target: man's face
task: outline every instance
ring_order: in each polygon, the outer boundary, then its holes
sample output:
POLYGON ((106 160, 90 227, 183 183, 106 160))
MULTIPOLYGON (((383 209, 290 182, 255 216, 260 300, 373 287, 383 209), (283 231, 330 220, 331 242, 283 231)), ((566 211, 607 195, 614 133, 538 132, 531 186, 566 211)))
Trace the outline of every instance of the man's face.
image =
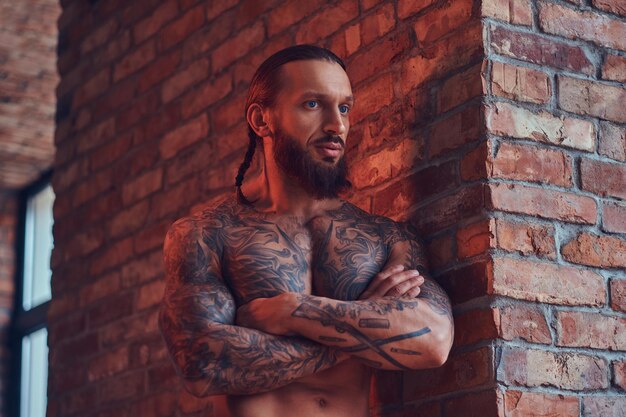
POLYGON ((319 198, 334 197, 349 184, 346 179, 345 145, 349 127, 348 114, 353 103, 351 87, 346 73, 337 63, 320 60, 290 62, 284 65, 280 73, 281 87, 274 105, 270 111, 270 127, 274 141, 274 156, 279 166, 290 176, 298 180, 305 189, 319 198))

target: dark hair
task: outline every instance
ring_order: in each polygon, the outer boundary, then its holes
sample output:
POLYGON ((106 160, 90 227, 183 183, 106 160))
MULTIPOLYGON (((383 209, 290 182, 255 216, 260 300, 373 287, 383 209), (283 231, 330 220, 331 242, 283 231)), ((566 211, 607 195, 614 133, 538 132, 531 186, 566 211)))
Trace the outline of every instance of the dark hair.
MULTIPOLYGON (((270 106, 274 103, 279 87, 279 82, 278 73, 281 66, 289 62, 305 60, 325 60, 339 64, 345 71, 346 67, 342 60, 331 51, 327 49, 312 45, 297 45, 283 49, 275 53, 268 58, 259 66, 252 79, 249 87, 246 101, 244 114, 246 114, 251 104, 256 103, 264 107, 270 106)), ((244 176, 250 165, 256 148, 257 142, 260 138, 248 123, 248 131, 249 145, 244 160, 240 166, 236 178, 235 184, 238 190, 238 195, 241 201, 248 204, 251 204, 243 195, 240 188, 243 182, 244 176)))

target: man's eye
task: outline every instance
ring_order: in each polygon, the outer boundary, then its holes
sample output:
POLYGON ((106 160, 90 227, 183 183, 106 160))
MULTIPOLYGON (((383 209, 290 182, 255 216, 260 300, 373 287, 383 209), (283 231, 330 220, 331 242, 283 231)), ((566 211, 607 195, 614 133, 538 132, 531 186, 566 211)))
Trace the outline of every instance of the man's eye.
POLYGON ((316 108, 318 105, 317 101, 313 100, 311 100, 306 102, 306 107, 311 108, 316 108))
POLYGON ((350 111, 350 107, 346 105, 343 105, 339 106, 339 109, 342 114, 346 114, 350 111))

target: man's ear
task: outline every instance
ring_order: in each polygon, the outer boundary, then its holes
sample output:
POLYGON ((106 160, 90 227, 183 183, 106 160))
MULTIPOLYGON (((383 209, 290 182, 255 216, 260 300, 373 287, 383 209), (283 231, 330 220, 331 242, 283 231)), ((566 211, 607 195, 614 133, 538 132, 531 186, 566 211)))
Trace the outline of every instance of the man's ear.
POLYGON ((269 127, 268 120, 269 116, 265 110, 257 103, 252 103, 248 108, 246 114, 246 118, 248 123, 259 137, 265 137, 270 136, 271 131, 269 127))

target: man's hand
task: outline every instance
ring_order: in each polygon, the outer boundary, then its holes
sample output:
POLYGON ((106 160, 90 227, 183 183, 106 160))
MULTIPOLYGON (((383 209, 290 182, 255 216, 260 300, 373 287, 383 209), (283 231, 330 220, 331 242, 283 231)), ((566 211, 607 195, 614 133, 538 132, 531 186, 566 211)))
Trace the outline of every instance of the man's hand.
POLYGON ((420 286, 424 283, 424 279, 417 270, 405 270, 404 265, 395 265, 385 269, 378 273, 370 283, 365 291, 359 297, 360 300, 389 296, 399 297, 416 298, 420 292, 420 286))
POLYGON ((285 293, 269 298, 257 298, 241 306, 237 309, 236 320, 236 325, 262 331, 269 334, 287 336, 294 335, 283 325, 287 322, 280 317, 285 317, 285 314, 289 315, 295 307, 290 301, 294 297, 288 297, 289 293, 285 293), (292 310, 289 310, 290 306, 292 310))

